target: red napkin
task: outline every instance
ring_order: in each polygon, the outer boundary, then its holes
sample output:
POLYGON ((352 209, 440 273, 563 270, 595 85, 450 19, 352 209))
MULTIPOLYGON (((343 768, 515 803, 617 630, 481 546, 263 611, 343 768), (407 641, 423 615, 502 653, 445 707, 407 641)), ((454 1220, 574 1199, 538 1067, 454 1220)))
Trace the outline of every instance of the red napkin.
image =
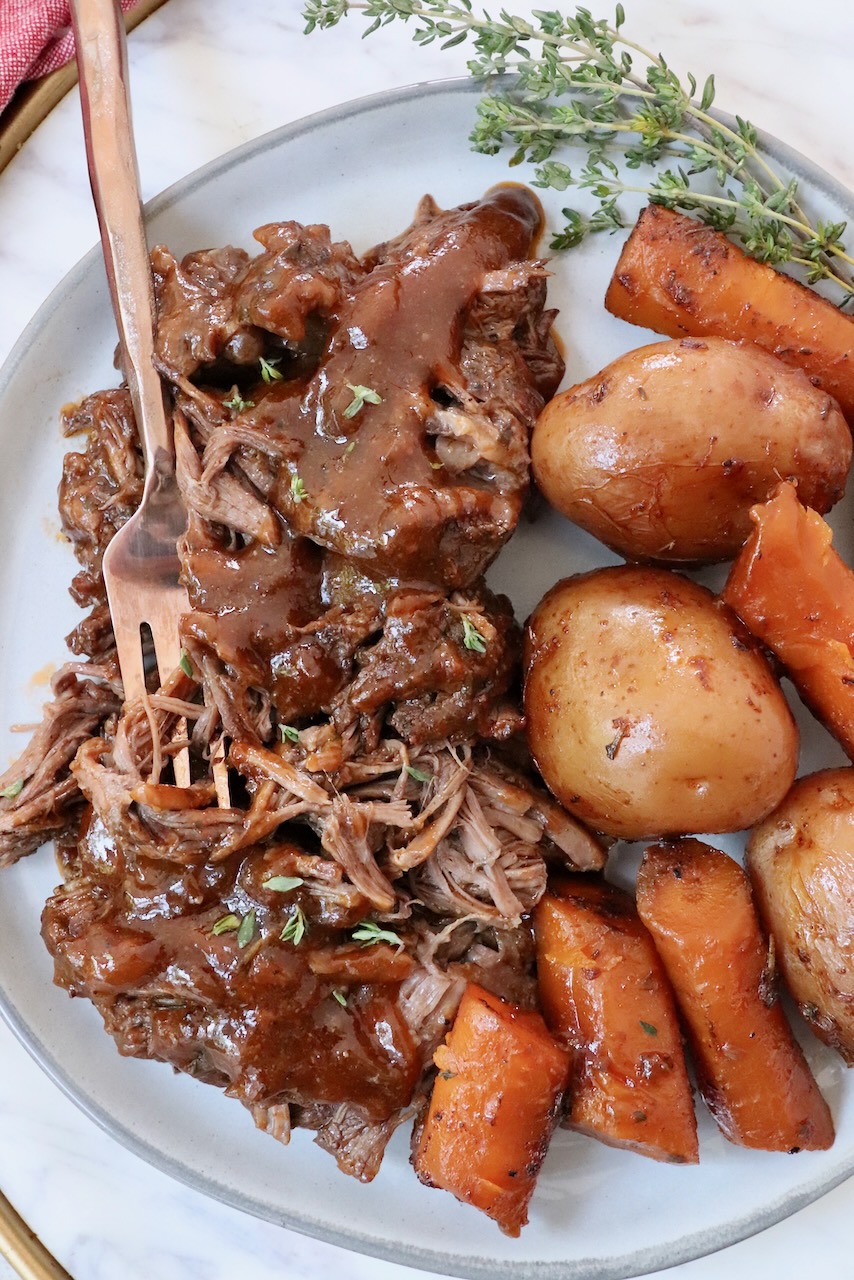
MULTIPOLYGON (((73 57, 74 45, 67 0, 0 0, 0 113, 7 106, 16 88, 24 81, 38 78, 60 67, 73 57)), ((129 11, 137 0, 121 0, 122 11, 129 11)))

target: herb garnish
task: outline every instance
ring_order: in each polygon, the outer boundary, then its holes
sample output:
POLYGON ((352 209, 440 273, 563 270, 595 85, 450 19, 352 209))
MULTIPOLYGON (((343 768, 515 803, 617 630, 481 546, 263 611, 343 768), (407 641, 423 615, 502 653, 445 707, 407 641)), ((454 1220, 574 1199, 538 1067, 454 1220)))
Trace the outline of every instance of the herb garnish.
POLYGON ((267 384, 284 379, 283 375, 276 366, 281 362, 281 357, 270 359, 260 357, 259 362, 262 379, 267 384))
POLYGON ((24 785, 24 779, 20 778, 1 790, 0 791, 0 797, 7 799, 12 799, 18 796, 23 789, 24 785))
POLYGON ((811 284, 825 278, 841 290, 843 304, 854 298, 853 259, 841 241, 847 224, 809 220, 798 200, 798 180, 780 178, 764 156, 753 124, 737 116, 732 127, 708 112, 715 97, 714 76, 708 76, 698 94, 698 81, 689 73, 683 82, 663 59, 621 34, 626 12, 618 3, 613 24, 580 6, 572 16, 546 9, 534 11, 530 21, 502 10, 497 17, 474 13, 471 0, 307 0, 304 9, 307 31, 334 26, 353 9, 371 21, 365 36, 394 20, 412 21, 412 37, 420 46, 439 41, 445 49, 470 39, 475 52, 468 69, 480 81, 511 71, 519 77, 514 88, 482 97, 471 139, 474 150, 488 155, 512 147, 511 166, 527 160, 535 165, 534 185, 564 191, 570 187, 590 190, 599 206, 589 218, 571 207, 564 210, 565 224, 552 241, 552 248, 570 248, 592 231, 613 231, 625 225, 616 201, 624 193, 641 194, 654 203, 697 213, 704 222, 740 240, 747 252, 762 262, 802 265, 811 284), (670 166, 632 183, 622 179, 614 158, 638 171, 663 161, 670 166), (574 170, 559 156, 564 147, 579 147, 588 154, 574 170))
POLYGON ((235 386, 230 400, 225 400, 222 402, 225 407, 236 412, 240 412, 247 408, 254 407, 254 402, 250 400, 243 400, 237 387, 235 386))
POLYGON ((241 921, 237 936, 237 941, 238 945, 241 949, 248 945, 254 936, 256 925, 256 915, 255 908, 252 908, 241 921))
POLYGON ((652 1024, 643 1020, 640 1020, 640 1025, 646 1034, 653 1036, 657 1036, 658 1032, 657 1028, 652 1024))
POLYGON ((403 946, 401 938, 394 932, 384 928, 375 921, 365 920, 352 931, 352 937, 354 941, 360 942, 367 947, 383 941, 398 946, 403 946))
POLYGON ((291 495, 296 503, 301 503, 307 496, 307 492, 303 480, 296 472, 291 476, 290 487, 291 495))
POLYGON ((405 767, 406 772, 414 781, 421 783, 427 783, 431 781, 433 775, 408 764, 405 767))
POLYGON ((263 882, 263 888, 277 892, 289 892, 303 885, 304 881, 303 878, 295 876, 274 876, 263 882))
POLYGON ((299 740, 299 731, 294 727, 290 725, 279 724, 279 731, 283 742, 288 741, 296 744, 299 740))
POLYGON ((331 995, 341 1007, 346 1007, 347 1003, 347 996, 338 988, 332 990, 331 995))
POLYGON ((352 418, 361 411, 365 404, 378 405, 382 402, 382 397, 372 388, 359 384, 355 384, 346 384, 353 393, 353 399, 343 412, 344 418, 352 418))
POLYGON ((466 648, 480 654, 486 653, 487 645, 486 639, 483 636, 476 628, 469 615, 462 615, 463 635, 463 643, 466 648))
POLYGON ((280 937, 282 941, 291 941, 296 947, 300 944, 306 933, 308 927, 304 912, 297 905, 281 932, 280 937))
POLYGON ((179 664, 180 668, 186 676, 191 677, 193 676, 193 669, 190 657, 187 651, 182 648, 180 654, 179 664))
POLYGON ((211 932, 214 936, 218 936, 224 933, 241 929, 242 922, 240 917, 234 914, 228 914, 217 920, 212 927, 211 932))

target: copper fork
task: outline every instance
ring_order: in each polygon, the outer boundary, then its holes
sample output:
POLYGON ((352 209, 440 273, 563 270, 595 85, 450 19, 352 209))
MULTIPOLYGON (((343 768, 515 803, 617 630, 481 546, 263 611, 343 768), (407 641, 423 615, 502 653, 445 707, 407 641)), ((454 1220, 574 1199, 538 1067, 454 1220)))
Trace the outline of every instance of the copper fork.
MULTIPOLYGON (((154 363, 155 312, 152 277, 139 193, 137 161, 131 125, 125 28, 118 0, 71 0, 88 166, 99 225, 109 287, 119 335, 122 371, 127 383, 142 442, 145 461, 145 481, 140 508, 112 539, 103 558, 103 571, 127 704, 146 694, 141 627, 150 627, 161 685, 181 662, 179 618, 189 607, 186 591, 179 579, 180 566, 176 545, 186 528, 186 514, 176 482, 173 430, 165 409, 163 387, 154 363)), ((189 754, 184 748, 174 759, 175 783, 189 785, 189 754)))

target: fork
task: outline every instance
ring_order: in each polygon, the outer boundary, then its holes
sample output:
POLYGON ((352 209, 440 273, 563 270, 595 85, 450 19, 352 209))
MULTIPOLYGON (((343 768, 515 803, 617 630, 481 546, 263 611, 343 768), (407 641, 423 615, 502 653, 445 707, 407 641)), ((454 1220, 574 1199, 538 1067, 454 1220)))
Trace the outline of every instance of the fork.
MULTIPOLYGON (((131 123, 125 29, 118 0, 71 0, 88 166, 101 237, 108 282, 119 335, 121 364, 141 437, 145 461, 145 478, 141 506, 110 541, 103 558, 103 571, 127 705, 144 696, 146 690, 141 628, 146 623, 151 632, 161 686, 181 661, 179 618, 190 609, 186 591, 180 581, 177 542, 186 530, 186 514, 177 485, 173 431, 165 409, 162 383, 154 364, 155 309, 151 269, 140 201, 137 162, 131 123)), ((184 747, 174 758, 175 782, 180 786, 190 785, 189 753, 184 747)))

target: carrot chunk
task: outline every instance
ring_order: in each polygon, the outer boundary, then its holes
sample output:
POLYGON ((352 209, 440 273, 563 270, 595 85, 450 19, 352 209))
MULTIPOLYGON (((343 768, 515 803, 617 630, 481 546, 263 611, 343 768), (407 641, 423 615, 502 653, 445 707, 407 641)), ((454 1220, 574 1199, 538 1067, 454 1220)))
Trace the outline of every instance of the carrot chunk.
POLYGON ((696 1121, 673 994, 653 942, 628 895, 602 881, 570 877, 556 881, 537 906, 534 917, 540 993, 547 1024, 555 1036, 576 1051, 571 1085, 570 1126, 614 1146, 624 1147, 656 1159, 677 1163, 698 1162, 696 1121))
POLYGON ((644 209, 621 254, 605 297, 606 308, 619 318, 671 337, 710 335, 755 343, 787 363, 802 368, 815 384, 836 398, 850 424, 854 419, 854 320, 809 288, 751 258, 720 233, 687 216, 653 204, 644 209))
POLYGON ((776 1151, 827 1149, 833 1142, 834 1131, 830 1113, 776 998, 768 945, 759 925, 747 877, 739 865, 722 852, 690 838, 647 848, 637 881, 638 911, 650 930, 670 978, 687 1028, 702 1096, 726 1138, 745 1147, 776 1151))
POLYGON ((415 1172, 423 1183, 451 1191, 460 1200, 484 1211, 510 1236, 518 1236, 527 1219, 527 1208, 555 1123, 570 1064, 570 1054, 551 1037, 541 1016, 507 1004, 475 984, 468 984, 446 1043, 438 1048, 433 1058, 439 1070, 423 1130, 414 1155, 415 1172))
POLYGON ((805 701, 837 739, 851 759, 854 754, 854 574, 832 548, 832 531, 819 515, 801 505, 792 484, 780 484, 771 500, 750 510, 755 528, 732 568, 722 596, 752 632, 778 656, 805 701))

